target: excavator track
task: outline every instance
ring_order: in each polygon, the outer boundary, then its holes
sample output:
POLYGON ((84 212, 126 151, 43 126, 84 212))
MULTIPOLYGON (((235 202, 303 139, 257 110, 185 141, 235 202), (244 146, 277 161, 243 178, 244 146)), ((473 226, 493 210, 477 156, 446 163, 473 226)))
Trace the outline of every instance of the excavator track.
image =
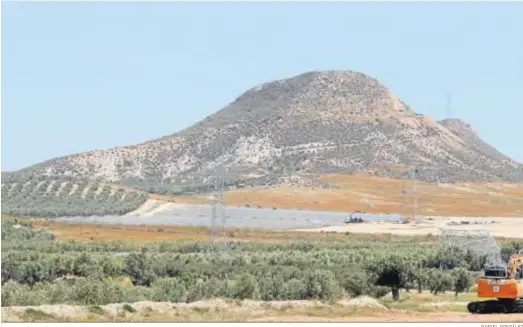
POLYGON ((518 300, 494 300, 480 301, 470 302, 467 306, 468 312, 475 314, 484 314, 507 313, 523 313, 523 298, 518 300))

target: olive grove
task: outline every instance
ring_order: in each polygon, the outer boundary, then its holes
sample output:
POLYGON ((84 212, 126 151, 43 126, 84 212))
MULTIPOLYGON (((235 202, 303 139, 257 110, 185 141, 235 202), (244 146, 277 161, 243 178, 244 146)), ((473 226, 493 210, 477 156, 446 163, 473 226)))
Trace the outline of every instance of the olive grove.
MULTIPOLYGON (((457 294, 469 290, 479 275, 478 258, 466 252, 444 251, 436 244, 417 245, 397 238, 389 242, 360 239, 352 234, 343 241, 312 243, 305 241, 272 244, 248 242, 233 242, 227 251, 209 252, 207 242, 181 243, 172 242, 147 245, 122 241, 92 242, 58 241, 48 230, 37 231, 28 223, 2 222, 2 306, 52 304, 62 303, 98 305, 116 302, 134 302, 143 300, 181 302, 188 302, 217 297, 240 299, 285 300, 316 299, 328 302, 346 296, 368 295, 380 298, 389 293, 397 300, 401 290, 426 289, 436 294, 450 290, 457 294)), ((507 251, 521 244, 503 244, 507 251)))

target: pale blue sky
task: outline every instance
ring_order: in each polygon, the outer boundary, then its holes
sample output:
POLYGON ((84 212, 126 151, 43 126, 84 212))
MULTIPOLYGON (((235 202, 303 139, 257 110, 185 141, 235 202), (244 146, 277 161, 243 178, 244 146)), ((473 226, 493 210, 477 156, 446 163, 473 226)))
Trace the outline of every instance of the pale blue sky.
POLYGON ((101 3, 89 2, 26 3, 2 2, 2 170, 13 170, 57 156, 136 143, 173 133, 222 108, 250 87, 263 82, 295 75, 312 70, 347 69, 363 72, 378 79, 418 112, 440 119, 444 118, 448 91, 453 90, 452 115, 465 119, 486 140, 503 152, 523 162, 523 3, 166 3, 101 3))

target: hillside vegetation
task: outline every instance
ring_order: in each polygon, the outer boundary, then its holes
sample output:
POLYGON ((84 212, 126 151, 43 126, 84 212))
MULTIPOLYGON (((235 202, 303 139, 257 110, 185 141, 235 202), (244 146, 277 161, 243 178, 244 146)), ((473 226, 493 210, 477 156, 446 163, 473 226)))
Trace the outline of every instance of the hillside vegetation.
POLYGON ((466 122, 456 119, 440 121, 418 114, 375 79, 362 73, 347 71, 315 71, 259 85, 246 91, 225 107, 201 121, 174 134, 139 144, 74 154, 49 160, 20 170, 16 174, 27 176, 55 175, 102 181, 128 186, 156 193, 175 195, 206 192, 211 188, 218 166, 223 165, 225 169, 225 183, 228 188, 281 185, 290 173, 298 175, 308 184, 323 187, 325 183, 317 182, 316 177, 329 174, 371 173, 381 177, 406 179, 413 175, 412 168, 416 167, 415 179, 443 183, 499 181, 513 183, 523 182, 523 165, 508 157, 483 141, 466 122))
POLYGON ((121 215, 135 210, 146 201, 148 197, 147 193, 118 188, 96 182, 54 179, 20 180, 12 178, 2 179, 1 189, 2 213, 18 216, 31 217, 45 217, 121 215))

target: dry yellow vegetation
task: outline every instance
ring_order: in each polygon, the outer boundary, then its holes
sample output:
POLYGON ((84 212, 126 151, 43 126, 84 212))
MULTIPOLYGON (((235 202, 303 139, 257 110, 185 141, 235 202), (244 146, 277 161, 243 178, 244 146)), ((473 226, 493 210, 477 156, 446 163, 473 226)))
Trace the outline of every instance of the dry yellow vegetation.
POLYGON ((217 299, 186 303, 152 302, 144 301, 127 304, 127 308, 133 308, 132 312, 124 309, 124 304, 120 303, 87 307, 68 305, 45 305, 34 307, 2 307, 2 322, 36 321, 43 322, 194 322, 202 321, 225 322, 390 322, 520 322, 523 315, 513 314, 473 315, 465 312, 467 298, 474 296, 466 294, 458 297, 429 295, 421 299, 413 293, 409 298, 390 307, 388 299, 377 300, 366 297, 344 300, 337 303, 323 303, 316 301, 265 301, 217 299))
POLYGON ((523 216, 523 185, 494 183, 484 184, 463 183, 459 184, 432 184, 420 182, 395 180, 368 175, 360 174, 356 175, 331 175, 323 176, 321 180, 337 186, 337 189, 328 189, 297 187, 258 188, 235 190, 226 194, 226 204, 240 206, 248 204, 255 207, 286 209, 295 209, 350 212, 358 210, 371 213, 397 213, 411 216, 414 212, 414 198, 410 193, 414 188, 417 195, 417 214, 423 215, 444 216, 518 217, 523 216))
MULTIPOLYGON (((58 240, 95 241, 110 241, 125 240, 143 243, 168 242, 174 241, 181 242, 207 241, 210 237, 209 229, 205 227, 179 226, 130 225, 110 224, 71 224, 48 221, 37 221, 32 224, 38 231, 45 228, 50 229, 58 240)), ((330 240, 344 237, 344 235, 322 234, 315 232, 303 232, 275 230, 239 229, 231 228, 228 232, 228 241, 245 241, 261 243, 278 243, 297 240, 320 241, 330 240)), ((377 239, 383 238, 387 239, 391 236, 367 236, 363 235, 362 238, 377 239)), ((436 238, 423 238, 423 241, 435 242, 436 238)), ((218 243, 221 239, 221 235, 215 236, 218 243)), ((419 236, 416 240, 420 240, 419 236)))

